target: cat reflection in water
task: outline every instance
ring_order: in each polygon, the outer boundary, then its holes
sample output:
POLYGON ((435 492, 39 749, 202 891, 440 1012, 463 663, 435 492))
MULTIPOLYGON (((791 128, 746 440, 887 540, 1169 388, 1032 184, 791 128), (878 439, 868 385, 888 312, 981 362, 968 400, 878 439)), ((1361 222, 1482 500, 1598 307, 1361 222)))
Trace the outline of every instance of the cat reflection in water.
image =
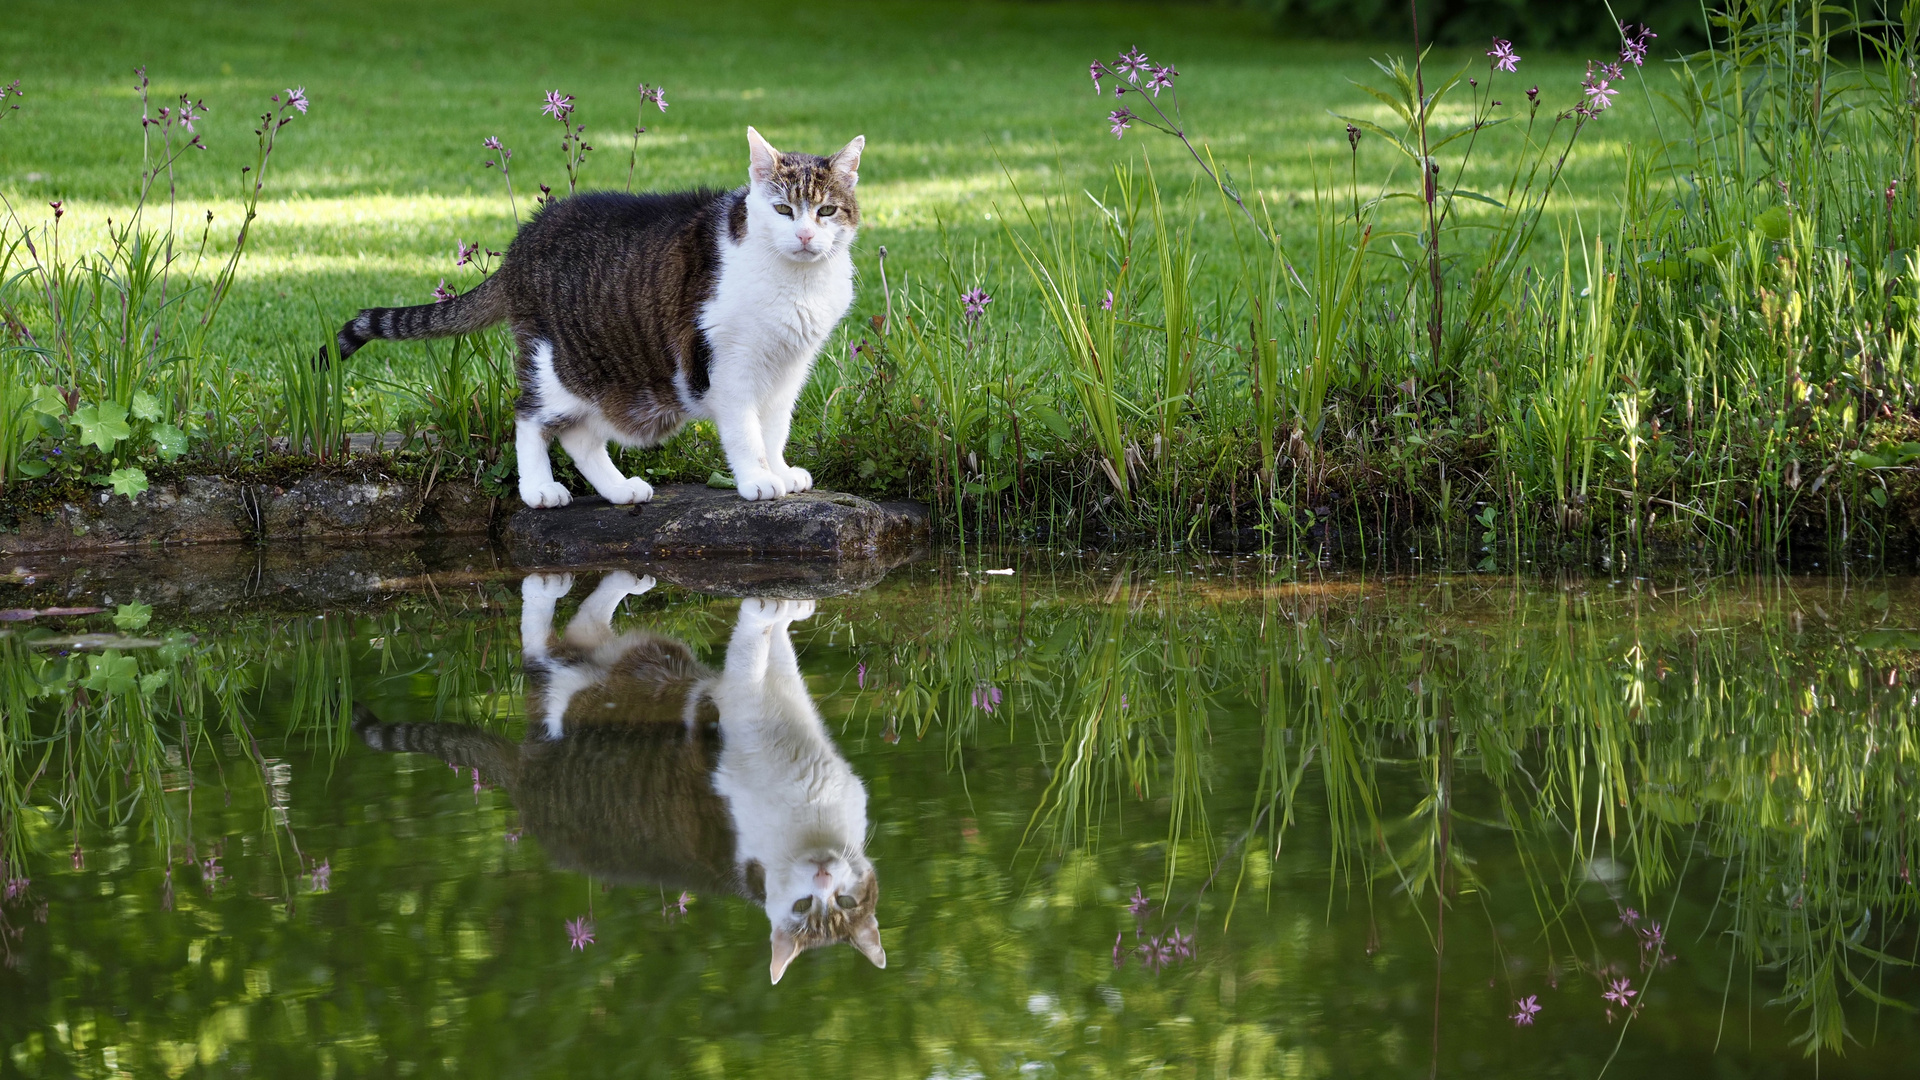
POLYGON ((355 727, 369 746, 382 750, 431 754, 503 786, 554 864, 612 882, 741 895, 762 905, 771 923, 771 979, 776 984, 799 952, 832 942, 849 942, 879 968, 887 964, 876 919, 877 876, 865 853, 867 792, 832 740, 801 679, 787 627, 813 613, 812 601, 744 600, 720 672, 714 673, 679 641, 643 630, 615 632, 610 619, 621 600, 650 590, 654 580, 616 571, 601 581, 556 641, 551 633, 556 601, 572 587, 571 575, 533 575, 523 580, 522 639, 528 682, 528 735, 517 744, 479 728, 451 723, 384 724, 361 706, 355 727))

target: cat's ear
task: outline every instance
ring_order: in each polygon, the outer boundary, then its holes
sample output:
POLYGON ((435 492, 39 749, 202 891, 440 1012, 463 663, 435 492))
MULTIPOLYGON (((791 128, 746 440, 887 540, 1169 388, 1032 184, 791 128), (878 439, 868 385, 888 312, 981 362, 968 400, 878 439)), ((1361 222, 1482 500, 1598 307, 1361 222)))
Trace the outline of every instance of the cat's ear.
POLYGON ((763 183, 771 179, 780 161, 781 154, 767 142, 753 127, 749 125, 747 133, 750 150, 750 181, 757 183, 763 183))
POLYGON ((771 984, 778 984, 792 961, 802 950, 795 937, 781 927, 774 927, 771 937, 771 957, 770 968, 771 984))
POLYGON ((881 943, 880 934, 875 914, 870 912, 855 923, 851 942, 876 968, 886 968, 886 955, 881 943))
POLYGON ((856 137, 829 159, 829 165, 833 172, 843 178, 848 187, 856 186, 858 179, 858 171, 865 140, 863 135, 856 137))

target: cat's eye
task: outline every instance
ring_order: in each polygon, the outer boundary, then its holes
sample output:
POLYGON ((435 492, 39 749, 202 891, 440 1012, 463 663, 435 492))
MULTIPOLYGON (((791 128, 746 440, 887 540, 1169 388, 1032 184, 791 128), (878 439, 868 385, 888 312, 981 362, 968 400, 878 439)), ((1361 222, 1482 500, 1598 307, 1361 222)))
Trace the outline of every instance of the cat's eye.
POLYGON ((790 218, 794 217, 792 208, 788 205, 783 203, 773 205, 774 210, 782 216, 790 218))
POLYGON ((833 216, 837 211, 837 207, 830 205, 820 207, 817 212, 819 217, 824 218, 833 216))
POLYGON ((857 904, 857 900, 851 895, 836 895, 835 902, 839 908, 846 909, 854 908, 857 904))
POLYGON ((796 901, 791 908, 792 912, 796 914, 803 914, 807 912, 811 909, 813 902, 813 897, 807 896, 796 901))

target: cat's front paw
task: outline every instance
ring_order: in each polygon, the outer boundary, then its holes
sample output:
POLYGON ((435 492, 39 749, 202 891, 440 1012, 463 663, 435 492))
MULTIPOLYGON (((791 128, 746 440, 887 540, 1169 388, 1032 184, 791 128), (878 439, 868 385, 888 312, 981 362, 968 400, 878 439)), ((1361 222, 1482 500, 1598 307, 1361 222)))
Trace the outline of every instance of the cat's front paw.
POLYGON ((741 497, 748 501, 758 501, 775 499, 787 494, 789 489, 783 481, 771 472, 763 472, 753 473, 736 473, 737 490, 741 497))
POLYGON ((784 469, 783 476, 788 493, 797 493, 811 490, 813 486, 813 479, 808 471, 798 467, 789 466, 784 469))
POLYGON ((742 601, 741 616, 742 620, 763 624, 784 623, 804 620, 812 616, 815 610, 815 600, 799 600, 750 598, 742 601))
POLYGON ((570 504, 572 497, 564 485, 556 481, 530 482, 523 480, 520 485, 520 494, 527 507, 538 508, 562 507, 570 504))
POLYGON ((657 583, 655 578, 649 575, 638 577, 628 571, 614 571, 602 578, 601 589, 618 590, 629 596, 641 595, 653 589, 657 583))
POLYGON ((573 575, 565 573, 534 573, 527 576, 522 583, 522 593, 523 601, 534 600, 556 600, 562 598, 571 590, 573 583, 573 575))
POLYGON ((638 504, 650 501, 655 493, 652 485, 640 477, 630 477, 597 491, 611 503, 618 505, 638 504))

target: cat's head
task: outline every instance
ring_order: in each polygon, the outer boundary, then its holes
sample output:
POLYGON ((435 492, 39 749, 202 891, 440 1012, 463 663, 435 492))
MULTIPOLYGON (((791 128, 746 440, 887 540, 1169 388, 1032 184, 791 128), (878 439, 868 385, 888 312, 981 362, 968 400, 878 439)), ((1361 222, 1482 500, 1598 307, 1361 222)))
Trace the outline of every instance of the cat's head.
POLYGON ((822 853, 767 868, 756 862, 748 865, 749 886, 763 905, 772 926, 770 976, 776 985, 795 957, 806 950, 827 944, 844 943, 851 944, 879 969, 887 965, 876 916, 878 880, 871 862, 861 853, 822 853))
POLYGON ((864 136, 857 137, 830 157, 776 151, 753 127, 747 128, 750 163, 747 202, 748 232, 766 238, 780 255, 797 262, 809 263, 823 260, 851 244, 860 222, 855 191, 864 136))

